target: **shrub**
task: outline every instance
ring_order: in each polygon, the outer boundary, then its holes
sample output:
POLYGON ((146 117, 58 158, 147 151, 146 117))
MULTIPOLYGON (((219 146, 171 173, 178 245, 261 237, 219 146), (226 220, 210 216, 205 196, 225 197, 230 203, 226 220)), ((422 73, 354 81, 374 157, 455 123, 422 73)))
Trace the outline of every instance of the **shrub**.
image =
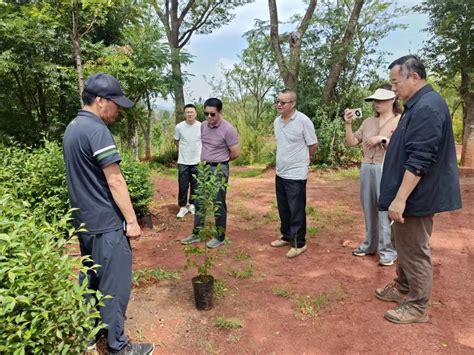
POLYGON ((81 264, 79 259, 68 256, 69 242, 62 238, 62 230, 66 229, 68 215, 63 218, 54 226, 36 218, 26 202, 19 202, 19 196, 9 193, 5 187, 0 185, 0 322, 2 329, 0 333, 0 353, 16 354, 55 353, 59 354, 74 353, 82 353, 87 346, 88 341, 94 337, 101 327, 93 326, 99 317, 99 312, 95 309, 96 299, 100 301, 102 297, 97 293, 86 288, 86 283, 79 285, 77 278, 77 270, 88 271, 81 264), (83 300, 86 295, 92 300, 87 303, 83 300))

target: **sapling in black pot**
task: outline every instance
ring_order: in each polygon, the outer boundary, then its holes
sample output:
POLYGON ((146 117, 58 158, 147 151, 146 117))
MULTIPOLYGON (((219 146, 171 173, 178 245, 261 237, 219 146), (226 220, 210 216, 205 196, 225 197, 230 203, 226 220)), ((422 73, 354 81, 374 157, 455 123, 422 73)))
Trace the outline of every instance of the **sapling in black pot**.
POLYGON ((215 224, 215 214, 217 213, 220 202, 216 201, 217 196, 220 190, 226 188, 227 184, 225 177, 220 166, 214 169, 203 163, 199 163, 196 177, 197 185, 194 196, 194 200, 196 207, 196 213, 201 221, 201 225, 197 227, 197 231, 201 244, 199 245, 192 244, 184 246, 184 252, 186 257, 185 270, 192 267, 196 268, 198 275, 192 279, 196 308, 199 310, 208 310, 213 307, 214 277, 209 273, 213 265, 214 257, 206 245, 208 241, 216 237, 220 231, 218 229, 215 224))

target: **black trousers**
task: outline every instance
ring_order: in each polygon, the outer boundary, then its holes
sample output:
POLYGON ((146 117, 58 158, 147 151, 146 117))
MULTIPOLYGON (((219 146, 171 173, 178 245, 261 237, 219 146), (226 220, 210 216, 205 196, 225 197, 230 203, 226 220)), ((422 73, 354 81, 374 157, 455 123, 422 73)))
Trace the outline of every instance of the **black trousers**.
POLYGON ((188 191, 190 186, 189 203, 194 205, 194 201, 193 197, 197 182, 193 175, 197 175, 197 165, 190 165, 178 164, 178 181, 179 185, 178 202, 179 206, 182 207, 186 206, 188 199, 188 191))
POLYGON ((291 242, 293 247, 302 248, 306 243, 305 239, 306 231, 306 184, 307 180, 294 180, 284 179, 276 175, 276 192, 278 209, 281 223, 280 232, 281 230, 282 239, 291 242))
MULTIPOLYGON (((125 315, 129 300, 131 291, 132 265, 132 252, 128 239, 125 235, 123 229, 99 234, 90 234, 80 233, 78 237, 82 256, 89 255, 94 262, 85 264, 91 266, 96 263, 102 267, 96 269, 97 273, 93 272, 89 272, 87 276, 89 289, 100 290, 103 295, 110 295, 114 298, 104 300, 104 306, 100 308, 101 319, 103 323, 107 324, 107 337, 108 349, 112 351, 118 351, 125 347, 128 343, 128 339, 124 331, 124 325, 125 315)), ((84 280, 86 275, 80 274, 80 283, 84 280)))
MULTIPOLYGON (((222 188, 217 194, 216 201, 220 202, 217 209, 215 213, 215 224, 218 232, 216 238, 220 240, 225 240, 225 236, 227 216, 226 193, 226 188, 222 188)), ((198 228, 203 226, 204 221, 202 219, 199 215, 199 213, 195 213, 193 234, 197 235, 199 231, 198 228)), ((225 178, 225 181, 228 182, 229 178, 229 164, 220 164, 222 173, 225 178)), ((211 166, 211 171, 215 172, 218 166, 211 166)), ((203 207, 196 203, 196 209, 199 210, 203 207)))

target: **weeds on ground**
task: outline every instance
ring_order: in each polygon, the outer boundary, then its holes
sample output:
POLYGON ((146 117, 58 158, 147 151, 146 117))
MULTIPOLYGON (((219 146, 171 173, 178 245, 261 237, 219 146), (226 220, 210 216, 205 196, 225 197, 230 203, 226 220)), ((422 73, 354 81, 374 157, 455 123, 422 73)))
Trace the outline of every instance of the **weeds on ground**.
POLYGON ((328 228, 340 227, 345 226, 350 226, 355 222, 356 218, 349 210, 348 206, 338 205, 334 207, 324 208, 316 208, 312 206, 307 206, 306 209, 308 218, 312 218, 315 222, 313 227, 317 230, 313 230, 315 234, 328 228))
POLYGON ((277 212, 273 210, 269 211, 270 212, 265 213, 263 217, 264 217, 265 223, 268 223, 275 222, 279 221, 279 216, 277 212))
POLYGON ((248 252, 244 250, 238 250, 235 256, 235 259, 238 261, 243 261, 252 259, 252 258, 248 252))
POLYGON ((175 179, 178 175, 178 171, 176 167, 172 167, 161 164, 151 163, 152 171, 153 174, 162 177, 175 179))
POLYGON ((214 326, 219 329, 224 330, 224 329, 229 330, 235 329, 242 328, 242 321, 238 319, 234 318, 230 318, 226 319, 224 316, 220 316, 214 321, 214 326))
POLYGON ((214 281, 214 294, 217 298, 221 299, 221 298, 225 297, 225 294, 228 290, 225 280, 216 278, 214 281))
POLYGON ((252 169, 240 171, 235 171, 232 173, 233 177, 247 178, 259 176, 266 170, 263 168, 252 168, 252 169))
POLYGON ((179 274, 176 272, 169 272, 159 268, 155 269, 145 269, 134 271, 132 277, 132 284, 135 286, 139 286, 142 284, 154 283, 163 280, 172 280, 179 279, 179 274))
POLYGON ((310 237, 315 237, 318 232, 319 232, 319 228, 315 226, 311 226, 307 228, 307 232, 310 237))
POLYGON ((231 270, 229 273, 229 275, 239 279, 245 279, 249 278, 253 276, 253 267, 251 262, 249 261, 246 266, 245 269, 238 271, 240 270, 231 270))
POLYGON ((289 298, 293 297, 293 292, 290 290, 283 288, 282 288, 277 287, 272 289, 273 294, 279 297, 285 298, 289 299, 289 298))
POLYGON ((297 305, 298 310, 303 316, 307 316, 313 318, 318 317, 320 312, 322 308, 329 304, 330 298, 329 300, 329 295, 323 292, 316 296, 309 296, 309 295, 297 297, 295 301, 297 305))

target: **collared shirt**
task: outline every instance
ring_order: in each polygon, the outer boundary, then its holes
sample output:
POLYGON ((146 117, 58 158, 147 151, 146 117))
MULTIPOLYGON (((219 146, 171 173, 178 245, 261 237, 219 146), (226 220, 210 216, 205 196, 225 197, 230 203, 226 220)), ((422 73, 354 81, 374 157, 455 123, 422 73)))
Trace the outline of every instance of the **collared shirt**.
POLYGON ((104 122, 92 112, 80 110, 76 118, 70 122, 66 129, 63 140, 63 151, 65 162, 68 189, 71 207, 79 209, 72 212, 76 229, 83 222, 89 233, 102 233, 122 228, 124 219, 122 214, 114 201, 103 171, 104 168, 114 163, 120 163, 121 159, 112 135, 104 122))
POLYGON ((202 143, 201 160, 207 162, 226 162, 230 160, 230 152, 229 147, 233 146, 239 143, 239 137, 237 131, 229 122, 222 118, 221 118, 215 126, 210 126, 207 121, 201 124, 201 139, 202 143))
POLYGON ((404 216, 427 216, 438 212, 454 210, 461 207, 461 199, 454 137, 448 108, 443 98, 432 89, 431 85, 426 85, 406 102, 404 112, 388 146, 384 162, 380 189, 379 208, 386 211, 397 194, 406 170, 421 178, 419 182, 407 200, 404 216))
POLYGON ((186 122, 188 121, 183 121, 176 125, 175 130, 174 139, 179 141, 179 149, 178 164, 189 165, 195 165, 200 162, 201 150, 201 122, 196 121, 191 125, 186 122))
POLYGON ((292 180, 307 180, 308 170, 310 161, 309 156, 309 146, 319 143, 318 142, 316 134, 312 121, 304 114, 296 110, 286 124, 282 117, 278 116, 274 122, 274 131, 277 145, 276 158, 276 175, 282 178, 292 180))

